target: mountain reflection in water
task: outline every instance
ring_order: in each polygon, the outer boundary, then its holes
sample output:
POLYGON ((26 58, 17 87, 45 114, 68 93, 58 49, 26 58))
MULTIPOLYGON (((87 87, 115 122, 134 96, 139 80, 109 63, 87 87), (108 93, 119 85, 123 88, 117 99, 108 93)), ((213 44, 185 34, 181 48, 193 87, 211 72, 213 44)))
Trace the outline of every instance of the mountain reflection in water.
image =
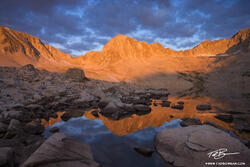
POLYGON ((105 167, 113 167, 117 166, 124 167, 137 165, 138 166, 151 167, 153 166, 158 167, 171 166, 170 164, 166 164, 155 152, 151 158, 146 158, 134 151, 133 148, 137 146, 145 146, 154 149, 153 144, 154 137, 161 129, 169 128, 180 127, 181 119, 197 117, 203 122, 207 120, 211 121, 227 129, 235 132, 243 137, 249 138, 248 134, 239 133, 231 128, 235 123, 227 123, 213 117, 219 112, 218 109, 229 110, 231 109, 229 105, 220 103, 208 97, 201 97, 197 98, 189 97, 184 97, 180 98, 174 97, 169 97, 169 101, 173 103, 180 101, 184 102, 184 110, 177 110, 170 107, 164 107, 160 106, 161 100, 154 100, 152 101, 158 103, 158 106, 151 105, 152 111, 148 114, 139 116, 134 114, 130 117, 119 120, 111 120, 98 113, 99 117, 96 117, 91 114, 92 110, 85 112, 83 116, 76 118, 72 118, 66 122, 61 120, 61 115, 65 112, 58 112, 58 118, 52 118, 48 121, 42 120, 42 124, 47 127, 44 133, 45 138, 53 135, 49 131, 50 128, 55 126, 59 127, 60 132, 77 140, 90 144, 92 148, 96 161, 100 163, 105 167), (200 111, 196 110, 196 104, 206 104, 208 103, 212 105, 212 110, 206 111, 200 111))
MULTIPOLYGON (((230 106, 226 104, 219 103, 208 97, 201 97, 197 98, 189 97, 180 98, 174 97, 170 97, 169 100, 173 103, 179 101, 184 101, 184 110, 179 110, 173 109, 170 107, 163 107, 160 105, 161 101, 159 100, 154 100, 152 101, 158 103, 158 106, 151 105, 152 111, 148 114, 139 116, 135 114, 130 117, 119 120, 112 120, 100 114, 98 118, 92 115, 91 112, 94 110, 86 111, 84 114, 84 118, 91 120, 99 120, 113 133, 119 136, 123 136, 146 128, 151 127, 157 128, 161 126, 166 122, 170 122, 173 120, 187 118, 192 118, 196 117, 200 119, 203 123, 208 120, 213 122, 229 130, 233 131, 243 137, 246 137, 246 134, 243 133, 241 134, 236 131, 231 127, 235 124, 233 123, 227 123, 217 119, 213 117, 218 113, 217 108, 226 110, 230 110, 230 106), (196 104, 206 104, 208 103, 213 106, 211 110, 206 111, 202 111, 196 110, 196 104)), ((47 121, 42 119, 42 123, 45 127, 50 126, 60 121, 62 116, 64 112, 58 112, 58 118, 51 118, 47 121)), ((66 124, 66 122, 62 122, 66 124)))
POLYGON ((153 141, 155 135, 161 130, 166 128, 170 128, 179 127, 181 120, 177 119, 170 122, 167 122, 158 128, 150 127, 141 130, 137 130, 136 132, 121 136, 115 134, 109 129, 104 125, 103 121, 98 119, 94 120, 90 120, 84 116, 76 118, 72 118, 66 122, 62 121, 59 121, 50 126, 47 127, 44 133, 44 137, 48 137, 52 135, 49 131, 49 129, 55 126, 59 127, 60 132, 79 141, 90 144, 94 155, 95 160, 100 163, 104 167, 126 167, 131 166, 156 167, 171 167, 172 165, 165 163, 163 159, 159 155, 155 153, 150 158, 142 156, 132 149, 137 146, 141 146, 150 148, 154 150, 153 141))

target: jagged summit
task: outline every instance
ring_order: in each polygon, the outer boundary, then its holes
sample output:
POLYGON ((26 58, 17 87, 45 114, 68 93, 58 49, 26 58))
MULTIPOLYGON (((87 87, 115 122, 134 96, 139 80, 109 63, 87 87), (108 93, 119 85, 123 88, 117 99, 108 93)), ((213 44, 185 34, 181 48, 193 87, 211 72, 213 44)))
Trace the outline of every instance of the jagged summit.
POLYGON ((140 47, 143 45, 147 45, 156 46, 160 48, 164 48, 161 44, 157 42, 151 44, 147 44, 149 43, 143 41, 139 41, 133 38, 126 35, 124 35, 120 34, 116 36, 111 39, 108 43, 104 45, 104 50, 111 48, 119 47, 119 46, 123 45, 127 46, 129 45, 133 45, 137 46, 136 45, 140 47))
POLYGON ((142 74, 144 75, 156 72, 173 72, 185 70, 191 71, 200 70, 210 70, 212 61, 210 57, 214 57, 220 55, 225 55, 238 53, 243 51, 245 52, 249 52, 250 48, 249 42, 250 28, 244 29, 237 33, 230 39, 226 39, 211 41, 205 40, 194 48, 182 51, 175 51, 169 48, 164 48, 161 44, 157 43, 149 44, 145 42, 137 40, 125 35, 118 35, 113 38, 104 46, 102 51, 97 52, 93 51, 87 53, 83 56, 77 57, 73 57, 47 44, 43 44, 40 39, 26 33, 16 31, 4 26, 0 26, 0 65, 9 66, 21 66, 27 64, 33 64, 35 67, 52 71, 62 72, 71 67, 76 67, 84 69, 89 76, 100 79, 111 80, 122 80, 125 78, 130 78, 135 75, 137 76, 142 74))
POLYGON ((234 39, 241 40, 242 40, 242 41, 250 38, 250 27, 248 28, 242 29, 242 30, 238 32, 234 35, 233 36, 232 38, 234 39))
POLYGON ((130 37, 125 35, 120 34, 114 37, 106 44, 104 46, 103 50, 107 50, 116 48, 117 49, 121 49, 121 46, 128 45, 132 45, 136 43, 137 41, 138 43, 138 41, 130 37))

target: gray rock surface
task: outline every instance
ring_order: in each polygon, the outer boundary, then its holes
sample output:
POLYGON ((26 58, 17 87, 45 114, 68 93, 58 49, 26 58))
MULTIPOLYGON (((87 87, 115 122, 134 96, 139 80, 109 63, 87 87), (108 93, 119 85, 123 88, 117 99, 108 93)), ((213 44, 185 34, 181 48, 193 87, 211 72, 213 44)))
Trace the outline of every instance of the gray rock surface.
POLYGON ((133 106, 136 111, 144 113, 149 113, 151 110, 151 108, 145 105, 141 104, 138 104, 133 106))
POLYGON ((243 162, 249 165, 250 161, 249 159, 250 155, 250 150, 242 143, 237 139, 233 137, 229 134, 221 130, 211 126, 207 125, 195 125, 186 127, 178 128, 172 128, 163 130, 156 135, 154 143, 157 150, 160 155, 168 162, 173 163, 174 166, 190 167, 190 163, 192 167, 202 167, 208 166, 204 163, 209 162, 243 162), (209 155, 210 152, 223 148, 227 149, 226 153, 240 153, 235 155, 226 155, 218 160, 216 156, 209 155))
POLYGON ((230 123, 233 121, 233 116, 232 115, 224 114, 219 114, 214 117, 225 122, 230 123))
POLYGON ((64 167, 99 167, 99 164, 94 161, 90 146, 86 144, 76 141, 70 138, 58 133, 56 133, 45 141, 21 166, 22 167, 59 167, 57 166, 64 167))
POLYGON ((200 104, 196 106, 196 109, 199 110, 211 110, 212 108, 210 104, 200 104))
POLYGON ((54 127, 50 129, 49 132, 54 133, 59 132, 59 128, 58 127, 54 127))
POLYGON ((21 122, 15 119, 12 119, 10 122, 9 126, 8 127, 6 135, 5 133, 5 138, 11 138, 20 133, 21 127, 22 127, 21 122))
POLYGON ((7 131, 8 125, 7 125, 4 123, 0 122, 0 133, 3 133, 7 131))
POLYGON ((71 79, 73 81, 77 82, 81 82, 85 80, 86 80, 85 74, 83 70, 82 69, 74 68, 69 68, 66 72, 65 74, 67 78, 71 79))
POLYGON ((109 118, 116 120, 124 118, 129 116, 133 114, 141 115, 146 114, 150 112, 151 112, 151 108, 149 106, 142 104, 127 104, 122 102, 118 99, 113 99, 101 110, 101 114, 109 118))
POLYGON ((93 109, 99 108, 105 113, 103 109, 114 99, 118 100, 115 105, 116 109, 111 107, 105 115, 110 119, 116 120, 125 118, 135 114, 146 114, 150 111, 151 99, 167 99, 168 93, 167 89, 153 89, 143 88, 137 85, 128 83, 108 82, 100 80, 91 79, 87 79, 84 73, 81 69, 70 69, 65 73, 59 73, 36 69, 33 65, 26 65, 22 67, 4 67, 0 66, 0 123, 0 147, 11 147, 16 154, 15 162, 17 166, 24 162, 43 142, 41 135, 44 129, 39 120, 49 120, 58 117, 57 112, 66 112, 59 117, 66 121, 73 117, 77 117, 82 116, 84 112, 93 109), (133 105, 140 105, 135 107, 133 105))
POLYGON ((44 126, 39 123, 40 122, 33 121, 28 123, 24 126, 24 130, 28 133, 33 134, 42 134, 44 130, 44 126))
POLYGON ((14 157, 14 153, 12 149, 13 148, 7 147, 0 147, 0 166, 3 167, 14 167, 14 160, 13 162, 14 157))
POLYGON ((164 107, 170 107, 171 102, 169 101, 162 101, 161 106, 164 107))
POLYGON ((202 124, 199 118, 184 118, 182 122, 179 124, 183 127, 184 127, 192 125, 202 125, 202 124))
POLYGON ((175 103, 171 105, 171 108, 181 110, 183 110, 184 107, 183 104, 175 103))

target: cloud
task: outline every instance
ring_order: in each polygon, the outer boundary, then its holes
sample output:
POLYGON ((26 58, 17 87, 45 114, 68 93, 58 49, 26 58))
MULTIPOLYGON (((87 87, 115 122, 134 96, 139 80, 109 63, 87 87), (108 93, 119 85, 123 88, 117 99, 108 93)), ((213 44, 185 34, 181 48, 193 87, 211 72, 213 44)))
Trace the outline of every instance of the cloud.
POLYGON ((178 50, 192 47, 206 39, 210 40, 222 38, 230 38, 233 34, 242 29, 250 26, 250 13, 249 11, 250 1, 246 0, 211 0, 207 1, 201 0, 195 0, 191 1, 185 0, 181 1, 175 0, 90 0, 83 1, 79 0, 10 0, 2 0, 0 8, 0 24, 10 27, 17 30, 29 33, 38 37, 43 41, 52 44, 66 52, 77 56, 81 55, 87 51, 94 50, 100 50, 105 43, 116 35, 121 34, 128 35, 138 40, 145 41, 149 43, 160 42, 166 47, 171 47, 178 50))

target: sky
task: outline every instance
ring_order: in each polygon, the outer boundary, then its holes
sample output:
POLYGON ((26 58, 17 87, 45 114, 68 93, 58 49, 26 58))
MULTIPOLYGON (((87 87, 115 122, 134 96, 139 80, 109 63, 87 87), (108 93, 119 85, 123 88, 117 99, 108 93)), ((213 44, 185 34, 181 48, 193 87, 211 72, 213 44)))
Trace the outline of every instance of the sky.
POLYGON ((84 55, 87 51, 96 50, 94 51, 102 50, 103 46, 116 35, 121 34, 127 35, 140 41, 144 41, 148 43, 158 42, 165 47, 177 50, 189 49, 197 45, 204 40, 215 40, 225 38, 230 38, 237 32, 245 28, 250 27, 250 0, 151 0, 1 0, 0 11, 0 24, 22 32, 28 33, 38 37, 45 43, 47 43, 73 56, 79 56, 84 55))

